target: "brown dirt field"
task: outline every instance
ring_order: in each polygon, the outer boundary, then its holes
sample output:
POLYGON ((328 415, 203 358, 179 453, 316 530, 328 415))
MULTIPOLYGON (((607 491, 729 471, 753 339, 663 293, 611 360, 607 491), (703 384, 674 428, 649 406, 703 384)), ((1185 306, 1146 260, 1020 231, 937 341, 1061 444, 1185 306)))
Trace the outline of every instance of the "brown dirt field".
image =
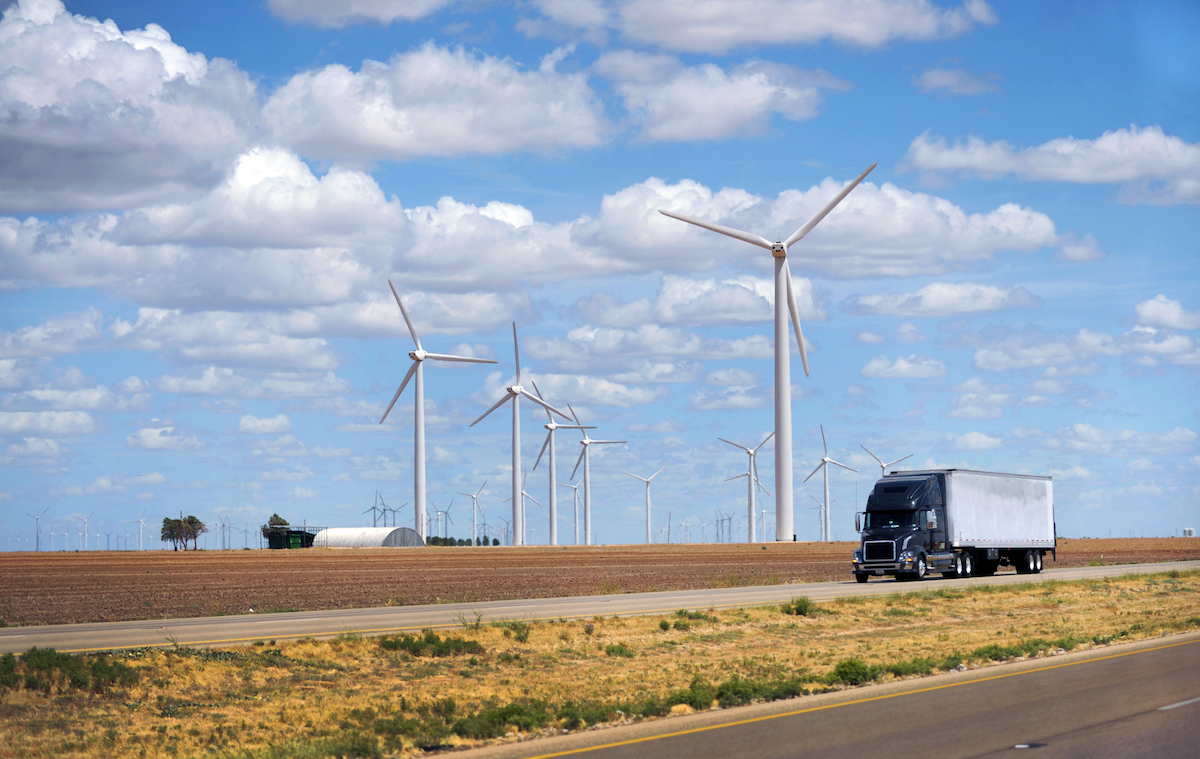
MULTIPOLYGON (((725 587, 849 579, 852 542, 826 544, 802 543, 510 548, 338 549, 172 552, 0 553, 0 621, 28 625, 194 617, 255 611, 310 610, 725 587)), ((1177 538, 1060 540, 1057 566, 1138 563, 1200 559, 1200 540, 1177 538)))

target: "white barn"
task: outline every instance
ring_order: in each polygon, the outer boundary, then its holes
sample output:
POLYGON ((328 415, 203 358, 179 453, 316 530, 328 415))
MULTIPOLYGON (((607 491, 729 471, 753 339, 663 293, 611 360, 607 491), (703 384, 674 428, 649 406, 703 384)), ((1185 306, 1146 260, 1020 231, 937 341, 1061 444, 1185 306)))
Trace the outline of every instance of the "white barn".
POLYGON ((420 547, 426 545, 416 531, 407 527, 347 527, 345 528, 326 528, 317 533, 313 542, 313 547, 356 548, 389 547, 420 547))

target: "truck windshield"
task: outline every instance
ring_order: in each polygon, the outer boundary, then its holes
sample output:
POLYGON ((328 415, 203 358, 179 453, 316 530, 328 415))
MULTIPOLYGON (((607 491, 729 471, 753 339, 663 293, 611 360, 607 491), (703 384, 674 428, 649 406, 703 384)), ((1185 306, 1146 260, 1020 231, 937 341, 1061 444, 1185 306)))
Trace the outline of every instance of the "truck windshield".
POLYGON ((887 510, 866 512, 865 517, 865 528, 883 528, 894 529, 917 526, 917 511, 911 510, 887 510))

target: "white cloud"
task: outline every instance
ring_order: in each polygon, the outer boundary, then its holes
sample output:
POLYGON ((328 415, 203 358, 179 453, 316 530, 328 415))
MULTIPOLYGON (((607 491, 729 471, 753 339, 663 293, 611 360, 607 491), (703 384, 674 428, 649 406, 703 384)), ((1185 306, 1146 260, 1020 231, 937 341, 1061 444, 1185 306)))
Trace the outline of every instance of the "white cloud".
POLYGON ((300 499, 312 499, 319 496, 319 490, 297 486, 288 493, 289 497, 300 499))
POLYGON ((0 434, 14 434, 73 435, 86 434, 94 431, 97 427, 95 419, 88 413, 81 411, 26 411, 22 412, 0 411, 0 434))
POLYGON ((756 386, 759 380, 758 373, 734 368, 725 368, 710 373, 705 379, 705 383, 725 387, 738 387, 747 388, 756 386))
POLYGON ((1122 202, 1163 204, 1200 203, 1200 145, 1164 133, 1159 125, 1142 128, 1132 124, 1128 129, 1111 130, 1093 140, 1070 137, 1054 139, 1036 147, 1016 148, 1004 141, 990 143, 973 136, 950 145, 945 138, 926 132, 912 142, 904 159, 906 166, 925 171, 969 171, 986 178, 995 178, 1012 173, 1022 179, 1084 183, 1121 183, 1119 198, 1122 202))
MULTIPOLYGON (((782 0, 711 0, 700 6, 678 0, 616 0, 606 3, 543 0, 537 4, 543 15, 560 25, 589 29, 611 25, 632 40, 686 52, 724 53, 732 48, 777 45, 814 45, 826 40, 857 48, 877 48, 894 41, 930 41, 958 37, 978 25, 996 24, 997 18, 991 6, 981 0, 967 0, 959 7, 943 8, 928 0, 809 0, 799 3, 782 0)), ((535 33, 543 27, 527 23, 520 26, 526 33, 535 33)))
POLYGON ((198 373, 187 376, 163 375, 154 382, 158 391, 187 395, 230 395, 245 398, 286 399, 343 395, 349 390, 349 383, 329 372, 323 376, 285 373, 255 381, 238 374, 232 370, 210 366, 198 373))
POLYGON ((911 323, 904 323, 897 328, 897 339, 901 342, 905 343, 924 342, 929 338, 922 334, 917 326, 911 323))
POLYGON ((55 491, 56 494, 71 496, 98 495, 112 493, 124 493, 131 487, 162 484, 166 482, 166 478, 158 472, 130 477, 122 475, 112 476, 101 476, 94 479, 92 483, 86 486, 71 486, 55 491))
POLYGON ((864 331, 859 333, 856 338, 856 342, 867 344, 875 344, 884 342, 886 338, 883 335, 864 331))
MULTIPOLYGON (((696 279, 667 274, 663 276, 658 294, 652 303, 648 298, 621 304, 609 293, 598 293, 577 303, 581 313, 587 319, 608 327, 630 327, 651 323, 708 326, 770 322, 773 318, 774 283, 770 280, 748 275, 718 281, 714 279, 696 279)), ((825 308, 814 297, 811 280, 803 277, 793 277, 793 287, 801 320, 826 319, 825 308)))
POLYGON ((1102 258, 1105 254, 1100 248, 1097 240, 1090 234, 1080 235, 1073 233, 1068 233, 1060 237, 1060 247, 1055 257, 1062 260, 1075 261, 1088 261, 1102 258))
POLYGON ((1004 92, 997 82, 1000 78, 998 74, 990 72, 982 76, 975 75, 964 69, 935 67, 926 69, 912 77, 911 83, 923 93, 944 97, 963 95, 978 95, 1004 92))
POLYGON ((774 396, 771 388, 759 387, 726 387, 719 391, 698 390, 689 398, 689 408, 703 411, 720 410, 748 410, 762 408, 768 405, 774 396))
POLYGON ((188 436, 175 432, 175 427, 170 425, 155 427, 147 427, 141 428, 126 438, 126 447, 148 450, 171 451, 197 450, 205 448, 206 444, 200 441, 195 435, 188 436))
POLYGON ((953 418, 976 419, 988 419, 999 418, 1002 414, 1003 407, 1012 404, 1013 398, 1006 385, 989 386, 977 378, 973 378, 952 388, 957 395, 950 400, 952 409, 948 416, 953 418))
POLYGON ((876 357, 870 360, 861 372, 862 376, 870 378, 927 378, 940 377, 946 375, 946 368, 942 362, 932 358, 911 355, 907 358, 900 357, 893 362, 885 356, 876 357))
POLYGON ((1079 423, 1059 429, 1054 437, 1047 437, 1044 442, 1049 447, 1073 452, 1124 457, 1177 455, 1195 448, 1198 437, 1193 430, 1180 426, 1166 432, 1145 432, 1127 429, 1105 429, 1083 423, 1079 423))
POLYGON ((149 383, 134 375, 131 376, 117 384, 117 388, 123 392, 128 393, 142 393, 150 388, 149 383))
POLYGON ((357 73, 338 63, 297 75, 272 95, 262 111, 280 141, 314 157, 369 161, 382 158, 403 159, 476 153, 492 154, 526 150, 546 151, 566 147, 592 147, 601 143, 608 128, 599 102, 582 73, 559 73, 554 68, 562 53, 547 56, 538 70, 524 70, 511 60, 471 54, 461 49, 446 49, 429 42, 417 49, 396 55, 386 63, 366 60, 357 73))
POLYGON ((147 406, 150 396, 146 394, 137 394, 130 396, 118 395, 102 385, 91 388, 84 388, 67 390, 52 388, 33 389, 7 395, 0 402, 0 406, 6 409, 42 409, 62 411, 82 410, 87 411, 121 411, 140 410, 147 406))
POLYGON ((291 22, 309 23, 319 27, 340 28, 354 24, 371 23, 387 25, 397 21, 414 21, 428 16, 448 6, 454 5, 457 0, 342 0, 333 4, 322 0, 267 0, 267 6, 273 14, 291 22))
POLYGON ((207 59, 172 42, 168 33, 158 25, 122 32, 113 22, 69 14, 58 0, 24 0, 7 8, 0 26, 0 108, 5 114, 0 130, 0 208, 26 212, 125 207, 193 194, 218 182, 228 162, 246 145, 259 118, 255 84, 229 60, 207 59))
POLYGON ((26 437, 21 444, 8 445, 5 451, 6 456, 21 457, 42 457, 55 458, 59 456, 62 450, 60 444, 56 441, 51 439, 31 437, 26 437))
POLYGON ((1002 442, 1001 438, 992 437, 982 433, 976 432, 972 432, 959 436, 950 436, 956 450, 980 451, 991 450, 1001 447, 1002 442))
POLYGON ((1091 479, 1092 473, 1089 469, 1076 465, 1063 469, 1053 469, 1049 470, 1049 474, 1054 477, 1062 479, 1091 479))
POLYGON ((782 64, 753 60, 727 70, 711 63, 689 68, 672 56, 655 55, 626 50, 603 54, 593 67, 600 75, 611 80, 638 128, 642 139, 654 141, 714 139, 765 134, 770 128, 770 119, 775 113, 794 122, 816 117, 823 100, 823 90, 847 90, 851 84, 822 70, 810 71, 782 64))
POLYGON ((935 282, 912 292, 871 294, 852 296, 845 301, 845 307, 853 313, 877 314, 899 316, 955 316, 1014 308, 1031 308, 1040 305, 1040 300, 1024 288, 1000 287, 970 283, 955 283, 935 282))
POLYGON ((1152 299, 1140 302, 1136 306, 1137 320, 1140 325, 1173 329, 1192 330, 1200 329, 1200 311, 1188 311, 1184 309, 1179 301, 1170 299, 1162 294, 1158 294, 1152 299))
POLYGON ((0 390, 12 391, 24 389, 36 383, 40 376, 42 368, 49 359, 42 358, 37 360, 19 359, 0 359, 0 390))
POLYGON ((98 310, 91 308, 82 314, 68 314, 48 320, 40 325, 22 328, 12 333, 0 333, 0 357, 23 357, 46 356, 69 354, 94 345, 102 335, 101 323, 102 315, 98 310))
POLYGON ((291 431, 291 420, 283 413, 271 418, 261 418, 248 415, 243 415, 239 421, 239 431, 257 435, 274 434, 291 431))
POLYGON ((977 350, 974 359, 975 367, 996 371, 1045 367, 1049 378, 1089 373, 1093 370, 1082 363, 1088 359, 1099 356, 1139 356, 1160 357, 1179 365, 1200 366, 1200 351, 1192 337, 1178 334, 1161 334, 1156 328, 1139 326, 1118 337, 1081 328, 1073 337, 1029 334, 988 341, 989 347, 977 350))
POLYGON ((299 467, 291 469, 280 469, 262 472, 262 479, 267 481, 300 482, 315 478, 315 474, 311 470, 306 467, 299 467))
POLYGON ((649 403, 662 399, 669 393, 665 387, 645 387, 631 386, 602 378, 583 375, 565 374, 543 374, 539 373, 534 376, 545 397, 566 399, 573 405, 577 407, 583 404, 606 406, 627 407, 649 403))

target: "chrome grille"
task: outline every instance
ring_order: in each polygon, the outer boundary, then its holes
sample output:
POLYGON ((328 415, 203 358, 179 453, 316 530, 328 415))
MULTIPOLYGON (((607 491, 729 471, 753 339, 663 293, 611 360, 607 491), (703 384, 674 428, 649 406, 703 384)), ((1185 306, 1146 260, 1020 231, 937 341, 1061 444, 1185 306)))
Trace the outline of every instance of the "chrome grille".
POLYGON ((895 541, 868 541, 864 543, 864 557, 865 561, 895 561, 895 541))

